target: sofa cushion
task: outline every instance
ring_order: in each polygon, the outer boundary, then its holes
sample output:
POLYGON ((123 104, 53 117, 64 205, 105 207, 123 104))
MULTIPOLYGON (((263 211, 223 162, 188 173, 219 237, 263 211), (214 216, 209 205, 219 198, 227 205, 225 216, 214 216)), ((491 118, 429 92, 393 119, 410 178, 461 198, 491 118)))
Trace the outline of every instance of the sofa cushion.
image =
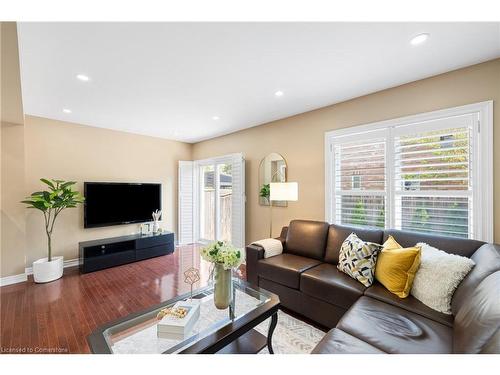
POLYGON ((401 298, 406 298, 410 293, 415 275, 420 265, 421 251, 420 247, 403 248, 391 235, 388 240, 384 242, 382 251, 379 253, 375 271, 375 278, 391 292, 401 298))
POLYGON ((299 289, 300 281, 300 274, 305 271, 321 263, 320 261, 313 259, 291 254, 283 254, 276 256, 259 260, 258 269, 259 277, 261 277, 292 288, 299 289))
POLYGON ((500 270, 500 245, 492 244, 485 244, 478 249, 471 257, 471 258, 476 264, 469 274, 464 278, 454 293, 451 306, 453 315, 457 315, 459 309, 470 297, 479 283, 492 273, 500 270))
POLYGON ((323 301, 308 295, 296 289, 291 288, 263 278, 259 278, 259 287, 278 295, 280 300, 280 306, 299 314, 324 327, 329 329, 334 328, 345 313, 346 309, 337 306, 323 301))
POLYGON ((421 302, 411 295, 405 298, 400 298, 386 289, 384 286, 377 282, 375 282, 372 286, 366 289, 364 295, 381 301, 420 315, 451 327, 453 326, 453 316, 439 312, 425 305, 421 302))
POLYGON ((288 228, 286 235, 286 241, 285 252, 301 256, 322 260, 324 255, 328 230, 328 223, 324 222, 304 220, 292 220, 288 228))
POLYGON ((469 296, 459 310, 455 318, 454 328, 453 349, 455 353, 470 353, 491 352, 491 348, 499 348, 500 344, 498 341, 500 338, 497 333, 500 329, 500 271, 497 271, 484 279, 474 290, 469 296))
POLYGON ((334 305, 347 309, 362 295, 366 288, 362 284, 340 271, 332 264, 323 263, 306 271, 301 274, 300 289, 304 293, 334 305))
POLYGON ((363 296, 352 306, 339 322, 337 327, 349 334, 387 353, 411 354, 430 353, 452 353, 452 339, 453 329, 447 326, 426 318, 420 315, 377 300, 369 297, 363 296))
POLYGON ((420 267, 414 278, 411 294, 426 305, 442 313, 451 314, 451 303, 453 295, 458 286, 461 282, 472 269, 475 264, 470 258, 444 252, 429 245, 424 243, 418 243, 422 250, 420 267))
POLYGON ((349 235, 354 232, 362 240, 366 242, 370 242, 382 244, 383 232, 382 230, 374 229, 370 229, 332 224, 329 226, 327 243, 325 255, 325 262, 337 264, 339 260, 339 255, 342 244, 349 235))
POLYGON ((384 352, 369 344, 355 337, 350 335, 339 329, 335 328, 330 330, 316 346, 311 353, 314 354, 384 354, 384 352))
POLYGON ((420 233, 391 229, 383 231, 383 240, 384 242, 392 235, 399 243, 402 247, 410 247, 414 246, 419 242, 423 242, 428 244, 433 247, 435 247, 448 253, 469 257, 480 247, 484 244, 484 242, 470 239, 456 238, 447 236, 433 235, 426 233, 420 233))
POLYGON ((481 354, 499 354, 500 352, 500 329, 496 331, 496 332, 490 339, 483 347, 480 353, 481 354))
POLYGON ((357 280, 365 286, 368 287, 373 283, 377 257, 382 247, 380 244, 365 242, 358 238, 356 234, 352 233, 344 242, 342 245, 337 268, 348 275, 357 280))

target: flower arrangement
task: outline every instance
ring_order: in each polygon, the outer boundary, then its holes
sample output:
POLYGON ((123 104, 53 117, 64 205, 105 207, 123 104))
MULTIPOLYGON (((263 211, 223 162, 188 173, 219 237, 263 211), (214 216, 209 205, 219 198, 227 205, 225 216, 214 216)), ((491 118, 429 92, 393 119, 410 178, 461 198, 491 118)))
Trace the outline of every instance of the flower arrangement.
POLYGON ((217 241, 201 249, 201 257, 205 260, 212 263, 222 265, 225 270, 228 270, 239 267, 242 263, 244 259, 244 257, 241 251, 228 243, 221 241, 217 241))

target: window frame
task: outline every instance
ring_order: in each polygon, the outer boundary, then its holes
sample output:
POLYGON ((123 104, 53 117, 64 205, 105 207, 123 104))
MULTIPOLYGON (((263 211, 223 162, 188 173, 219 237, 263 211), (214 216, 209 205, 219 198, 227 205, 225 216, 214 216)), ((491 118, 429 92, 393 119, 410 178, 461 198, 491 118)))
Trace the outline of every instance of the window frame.
MULTIPOLYGON (((385 131, 387 135, 386 144, 386 187, 387 191, 386 212, 386 228, 395 228, 394 185, 394 129, 409 125, 456 116, 471 114, 477 114, 479 120, 473 126, 473 144, 472 153, 473 161, 472 168, 473 172, 472 179, 473 186, 480 186, 472 190, 473 202, 472 213, 473 239, 492 242, 493 240, 493 100, 476 103, 408 116, 325 132, 325 221, 335 223, 335 186, 333 169, 334 163, 334 144, 339 139, 355 139, 361 136, 369 137, 369 133, 375 132, 379 134, 385 131)), ((421 131, 420 126, 417 131, 421 131)))

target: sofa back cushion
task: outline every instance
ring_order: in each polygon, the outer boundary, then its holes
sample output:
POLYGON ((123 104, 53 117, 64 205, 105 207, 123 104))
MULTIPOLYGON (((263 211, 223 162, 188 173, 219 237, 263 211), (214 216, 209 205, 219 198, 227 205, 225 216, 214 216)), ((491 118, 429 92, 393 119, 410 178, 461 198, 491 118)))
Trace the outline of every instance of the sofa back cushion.
POLYGON ((371 242, 379 244, 382 244, 383 230, 344 226, 333 224, 328 227, 328 237, 324 261, 333 264, 338 264, 339 258, 339 253, 343 242, 351 233, 355 233, 360 239, 366 242, 371 242))
MULTIPOLYGON (((451 306, 453 315, 456 315, 461 307, 463 305, 467 302, 480 282, 493 273, 500 270, 500 245, 487 243, 481 246, 470 258, 475 262, 475 265, 469 274, 462 281, 454 293, 451 306)), ((500 290, 497 296, 500 304, 500 290)))
POLYGON ((449 253, 468 257, 470 258, 475 251, 485 243, 481 241, 443 236, 432 235, 424 233, 420 233, 390 229, 384 231, 384 242, 392 235, 401 246, 406 247, 415 246, 416 243, 423 242, 431 246, 449 253))
POLYGON ((500 270, 482 280, 464 302, 456 314, 454 322, 453 343, 453 353, 473 353, 490 352, 499 346, 497 333, 500 328, 500 270))
POLYGON ((305 220, 295 220, 291 221, 286 234, 286 241, 285 252, 306 257, 322 260, 324 256, 326 241, 328 230, 328 223, 324 222, 305 220))

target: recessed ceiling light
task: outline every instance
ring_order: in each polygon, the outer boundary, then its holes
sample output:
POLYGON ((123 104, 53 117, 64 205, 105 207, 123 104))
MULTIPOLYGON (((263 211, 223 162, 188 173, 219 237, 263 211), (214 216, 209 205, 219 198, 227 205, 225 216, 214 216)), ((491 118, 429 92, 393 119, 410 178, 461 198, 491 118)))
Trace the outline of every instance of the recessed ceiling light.
POLYGON ((216 121, 220 119, 220 117, 218 116, 214 116, 213 115, 212 120, 216 121))
POLYGON ((277 91, 273 94, 277 97, 280 97, 284 95, 284 92, 280 90, 277 91))
POLYGON ((428 33, 423 33, 413 37, 410 42, 413 45, 418 45, 423 43, 428 39, 429 35, 428 33))
POLYGON ((71 113, 73 112, 69 109, 65 108, 62 110, 64 113, 71 113))
POLYGON ((82 74, 78 74, 76 77, 78 80, 86 82, 90 80, 90 78, 86 75, 82 74))

